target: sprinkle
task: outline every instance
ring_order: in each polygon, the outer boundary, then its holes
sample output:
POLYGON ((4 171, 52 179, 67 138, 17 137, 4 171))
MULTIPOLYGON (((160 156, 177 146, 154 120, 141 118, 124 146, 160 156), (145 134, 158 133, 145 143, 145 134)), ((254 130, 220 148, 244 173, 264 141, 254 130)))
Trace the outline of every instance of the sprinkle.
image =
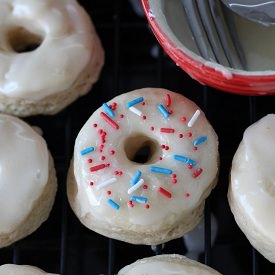
POLYGON ((105 103, 102 104, 104 105, 102 105, 105 111, 110 117, 114 117, 115 115, 115 114, 111 108, 105 103))
POLYGON ((120 114, 120 118, 124 118, 124 114, 120 114))
POLYGON ((198 118, 200 114, 200 112, 201 111, 197 110, 196 111, 192 117, 189 121, 187 125, 189 126, 187 127, 191 127, 189 128, 193 127, 193 126, 198 118))
POLYGON ((87 148, 86 148, 80 151, 81 155, 84 155, 94 151, 94 147, 89 147, 87 148))
POLYGON ((184 124, 185 123, 187 119, 185 118, 187 117, 182 117, 181 120, 184 124))
POLYGON ((104 160, 107 158, 105 156, 100 156, 102 157, 99 159, 104 160))
POLYGON ((108 165, 102 164, 96 166, 90 167, 90 171, 93 172, 100 170, 106 167, 108 165))
POLYGON ((165 146, 165 150, 169 150, 170 147, 169 146, 165 146))
POLYGON ((167 133, 174 133, 175 131, 175 129, 169 128, 162 128, 161 127, 160 132, 167 133))
POLYGON ((169 94, 166 94, 166 107, 169 107, 171 104, 171 98, 169 94))
POLYGON ((142 112, 138 109, 137 108, 132 106, 133 107, 129 107, 129 110, 135 114, 141 117, 142 116, 142 112))
POLYGON ((94 122, 93 127, 96 128, 97 126, 96 122, 95 124, 94 122))
POLYGON ((190 165, 194 166, 198 163, 196 161, 189 158, 189 157, 178 155, 174 155, 174 159, 185 163, 190 165))
POLYGON ((167 198, 171 198, 172 196, 172 194, 168 191, 165 189, 161 187, 159 187, 158 191, 163 195, 167 197, 167 198))
POLYGON ((183 134, 181 134, 183 133, 179 134, 179 138, 183 138, 183 134))
POLYGON ((132 201, 130 199, 128 202, 128 206, 132 208, 134 207, 134 205, 132 201))
POLYGON ((89 184, 91 185, 89 186, 93 186, 94 184, 95 183, 91 181, 89 184))
POLYGON ((154 129, 154 126, 151 126, 150 129, 152 131, 154 131, 155 127, 154 129))
POLYGON ((144 101, 144 98, 142 97, 140 97, 135 99, 131 101, 129 101, 126 105, 126 107, 129 108, 135 105, 144 101))
POLYGON ((96 189, 99 190, 107 186, 116 182, 118 180, 114 177, 111 178, 102 182, 98 184, 97 183, 96 189))
POLYGON ((143 187, 143 189, 146 189, 144 190, 148 189, 148 185, 146 184, 144 184, 143 187))
POLYGON ((130 194, 137 190, 138 189, 143 185, 144 181, 144 179, 140 179, 137 183, 130 188, 128 190, 128 194, 130 194))
POLYGON ((207 136, 201 136, 201 137, 195 140, 193 144, 195 146, 196 146, 206 141, 207 140, 207 136))
POLYGON ((93 161, 90 157, 87 161, 88 163, 92 163, 93 161))
POLYGON ((192 137, 192 133, 191 132, 187 132, 189 133, 186 133, 187 137, 190 137, 188 138, 192 137))
POLYGON ((148 205, 147 203, 145 206, 146 209, 149 209, 150 207, 149 203, 148 205))
POLYGON ((108 199, 107 202, 111 207, 117 210, 121 207, 114 201, 112 199, 108 199))
POLYGON ((169 113, 166 109, 162 104, 158 104, 157 107, 158 109, 162 114, 164 118, 168 118, 169 117, 169 113))
POLYGON ((172 170, 164 168, 152 166, 151 165, 150 169, 153 173, 154 172, 166 174, 172 174, 173 172, 172 170))
POLYGON ((138 196, 133 196, 129 199, 133 202, 136 202, 145 204, 146 202, 147 204, 148 199, 146 197, 138 196))
POLYGON ((136 174, 135 175, 131 181, 131 185, 135 185, 140 179, 142 173, 140 172, 142 171, 137 170, 136 174))
POLYGON ((112 192, 109 190, 107 191, 107 195, 111 195, 112 192))
POLYGON ((187 198, 191 195, 190 194, 189 192, 186 192, 185 195, 187 198))
POLYGON ((200 168, 195 171, 194 172, 192 175, 193 178, 197 178, 203 171, 203 170, 204 169, 200 168))
POLYGON ((106 122, 114 128, 117 129, 119 129, 119 125, 109 117, 106 113, 102 112, 101 111, 100 115, 106 122))
POLYGON ((114 155, 115 154, 115 150, 110 150, 110 155, 114 155))
POLYGON ((142 118, 144 120, 148 119, 147 118, 146 115, 143 115, 142 118))

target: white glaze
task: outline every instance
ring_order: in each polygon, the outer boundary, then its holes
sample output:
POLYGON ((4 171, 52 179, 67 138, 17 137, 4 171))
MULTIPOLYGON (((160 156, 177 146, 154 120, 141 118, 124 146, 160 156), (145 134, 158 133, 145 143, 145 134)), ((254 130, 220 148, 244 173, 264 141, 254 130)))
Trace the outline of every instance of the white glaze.
MULTIPOLYGON (((275 30, 275 26, 267 27, 247 20, 235 14, 231 13, 229 15, 231 21, 235 23, 236 27, 236 33, 243 50, 247 63, 247 69, 243 70, 241 68, 235 69, 230 68, 225 58, 223 61, 223 66, 211 61, 215 60, 214 56, 210 56, 210 61, 207 61, 201 57, 191 32, 190 31, 184 10, 182 6, 181 0, 172 0, 168 1, 162 0, 149 0, 150 9, 154 13, 154 17, 162 33, 167 34, 169 38, 176 48, 182 51, 193 58, 195 61, 199 61, 202 66, 209 66, 223 75, 227 79, 231 79, 233 73, 244 75, 253 75, 258 74, 267 75, 274 74, 275 68, 275 60, 274 56, 275 38, 274 34, 275 30)), ((238 59, 232 51, 232 58, 237 61, 238 59)))
POLYGON ((1 266, 0 267, 0 275, 12 275, 10 274, 19 275, 56 275, 58 274, 48 273, 47 273, 40 269, 36 267, 27 265, 20 265, 10 264, 6 264, 1 266))
POLYGON ((43 138, 39 135, 29 126, 21 120, 7 115, 0 115, 0 203, 0 233, 2 234, 14 231, 31 211, 34 201, 39 198, 48 180, 48 153, 46 144, 43 138))
MULTIPOLYGON (((275 215, 273 210, 275 206, 275 171, 274 166, 275 144, 275 115, 271 113, 246 129, 244 133, 243 139, 235 155, 233 162, 233 167, 231 173, 231 182, 230 189, 233 199, 238 206, 241 216, 248 220, 252 224, 256 231, 258 236, 263 236, 268 239, 271 243, 275 243, 275 222, 275 215)), ((244 227, 243 230, 250 230, 244 227)))
POLYGON ((2 0, 0 3, 0 93, 6 96, 11 97, 38 100, 57 92, 61 92, 69 88, 89 62, 92 50, 91 38, 94 34, 93 27, 87 15, 75 0, 46 0, 42 1, 32 0, 2 0), (32 33, 37 34, 43 37, 43 41, 39 47, 34 51, 22 53, 17 53, 11 48, 7 34, 8 30, 18 27, 23 27, 32 33))
POLYGON ((142 259, 122 269, 118 274, 121 275, 156 275, 154 274, 163 275, 200 275, 202 274, 207 275, 214 274, 218 275, 219 273, 213 269, 207 266, 195 261, 189 259, 180 255, 173 254, 169 255, 160 255, 142 259))
POLYGON ((204 192, 209 189, 209 185, 214 182, 218 169, 218 141, 215 133, 202 112, 191 129, 187 126, 188 122, 192 117, 198 108, 195 104, 178 94, 162 89, 143 89, 120 95, 112 100, 108 104, 117 103, 114 120, 119 125, 119 129, 114 129, 100 117, 100 112, 105 112, 102 107, 97 110, 84 125, 77 137, 74 150, 74 173, 78 188, 78 192, 76 196, 76 201, 81 201, 81 217, 89 213, 99 220, 115 225, 121 226, 131 224, 141 226, 156 227, 162 222, 170 223, 180 218, 196 208, 205 197, 204 192), (126 155, 125 145, 128 137, 139 136, 129 144, 131 149, 143 139, 146 141, 155 139, 156 147, 153 151, 153 155, 148 163, 141 164, 130 161, 126 155), (128 191, 131 186, 131 180, 139 169, 142 173, 141 177, 149 189, 139 188, 129 195, 128 191), (145 120, 125 107, 128 102, 140 96, 145 98, 145 106, 140 103, 134 106, 147 116, 145 120), (166 94, 170 94, 172 101, 171 108, 174 112, 166 120, 157 108, 158 103, 165 105, 166 94), (172 176, 151 172, 149 166, 157 166, 173 170, 173 174, 177 174, 177 184, 172 183, 172 176), (189 169, 185 163, 174 160, 174 154, 187 156, 197 161, 193 169, 189 169), (134 203, 134 207, 129 207, 127 203, 132 195, 146 197, 149 201, 145 204, 139 203, 134 203), (207 140, 199 145, 197 151, 193 150, 193 141, 202 136, 207 136, 207 140), (100 152, 101 138, 98 132, 102 128, 106 133, 106 141, 102 152, 100 152), (114 177, 118 179, 112 184, 98 190, 97 185, 114 177), (109 162, 110 166, 94 172, 89 171, 91 167, 109 162), (167 198, 158 192, 158 187, 163 187, 172 194, 172 198, 167 198), (106 201, 110 198, 121 206, 118 210, 112 208, 106 201), (79 154, 82 150, 91 146, 95 147, 94 151, 85 155, 79 154), (175 129, 175 133, 160 133, 161 127, 175 129), (199 168, 203 168, 203 173, 196 178, 192 177, 193 172, 199 168), (115 171, 123 171, 123 175, 115 175, 115 171), (182 116, 186 116, 186 123, 181 122, 182 116), (161 145, 169 146, 169 150, 162 149, 161 145), (115 154, 111 156, 110 151, 115 149, 115 154), (188 137, 187 132, 192 132, 192 137, 188 137), (91 163, 87 162, 90 157, 94 161, 91 163), (105 156, 106 160, 101 160, 101 156, 105 156), (149 129, 154 126, 154 132, 149 129), (185 136, 179 139, 181 133, 185 136), (94 182, 93 187, 88 184, 94 182), (111 195, 106 194, 109 189, 111 195), (146 209, 146 204, 151 207, 146 209), (123 119, 119 116, 123 114, 123 119), (97 123, 97 127, 92 126, 97 123), (159 160, 160 155, 163 159, 159 160), (189 198, 186 194, 190 194, 189 198))

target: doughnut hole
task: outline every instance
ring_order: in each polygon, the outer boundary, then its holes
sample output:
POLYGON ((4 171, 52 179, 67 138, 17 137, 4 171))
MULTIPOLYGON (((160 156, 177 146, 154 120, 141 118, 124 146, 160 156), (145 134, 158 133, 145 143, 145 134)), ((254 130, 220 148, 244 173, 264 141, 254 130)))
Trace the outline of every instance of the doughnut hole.
POLYGON ((29 52, 33 51, 39 47, 43 41, 43 37, 40 35, 36 33, 31 32, 23 27, 16 27, 14 28, 9 30, 7 34, 8 42, 14 52, 21 53, 29 52))
POLYGON ((159 143, 155 140, 149 137, 142 134, 136 134, 138 135, 131 136, 126 139, 124 145, 124 149, 127 157, 130 161, 141 164, 148 164, 153 163, 157 161, 157 158, 160 154, 160 149, 159 143))

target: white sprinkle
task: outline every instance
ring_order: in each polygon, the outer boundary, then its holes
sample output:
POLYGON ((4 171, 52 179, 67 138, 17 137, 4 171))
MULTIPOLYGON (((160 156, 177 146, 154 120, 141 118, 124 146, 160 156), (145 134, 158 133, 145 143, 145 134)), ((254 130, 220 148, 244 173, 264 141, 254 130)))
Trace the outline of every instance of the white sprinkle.
POLYGON ((197 110, 196 111, 192 117, 189 121, 187 125, 189 126, 187 127, 191 127, 189 128, 193 127, 193 126, 198 118, 200 114, 200 112, 201 111, 197 110))
POLYGON ((132 106, 132 107, 129 108, 130 111, 139 116, 142 116, 142 112, 138 109, 137 108, 132 106))
POLYGON ((103 188, 111 184, 112 184, 118 180, 114 177, 112 178, 111 178, 98 184, 97 186, 96 184, 96 189, 98 190, 103 188))
POLYGON ((131 194, 132 193, 143 185, 144 181, 144 179, 140 179, 137 183, 130 188, 128 190, 128 194, 131 194))

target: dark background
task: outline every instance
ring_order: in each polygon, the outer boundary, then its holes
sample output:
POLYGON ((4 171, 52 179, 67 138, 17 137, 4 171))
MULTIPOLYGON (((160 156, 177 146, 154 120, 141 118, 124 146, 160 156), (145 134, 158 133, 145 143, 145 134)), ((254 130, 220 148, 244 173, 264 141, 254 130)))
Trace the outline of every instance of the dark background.
MULTIPOLYGON (((227 200, 228 179, 232 157, 242 137, 243 131, 253 122, 265 115, 273 112, 275 104, 275 96, 261 97, 251 97, 234 95, 203 86, 193 80, 171 61, 161 50, 147 23, 146 19, 135 12, 131 3, 126 0, 98 1, 86 1, 82 0, 81 3, 92 17, 106 53, 106 61, 100 79, 89 94, 78 100, 59 114, 52 116, 38 116, 25 119, 29 123, 41 127, 50 150, 54 157, 59 183, 59 187, 55 203, 49 219, 33 234, 11 246, 0 250, 0 264, 11 263, 35 265, 47 271, 71 275, 114 274, 125 265, 143 257, 155 255, 150 246, 134 245, 108 239, 87 229, 81 225, 72 212, 67 202, 66 193, 66 175, 69 163, 73 150, 74 141, 79 130, 92 113, 103 103, 119 94, 143 87, 163 87, 182 94, 194 101, 201 107, 219 136, 221 165, 219 180, 217 187, 207 201, 205 215, 205 250, 200 257, 200 261, 208 264, 224 274, 244 275, 249 274, 258 275, 275 274, 275 265, 271 264, 255 251, 238 228, 230 211, 227 200), (214 246, 210 248, 210 213, 214 214, 218 220, 219 230, 214 246)), ((163 250, 159 248, 157 253, 174 253, 185 254, 186 250, 182 237, 166 244, 163 250)))

